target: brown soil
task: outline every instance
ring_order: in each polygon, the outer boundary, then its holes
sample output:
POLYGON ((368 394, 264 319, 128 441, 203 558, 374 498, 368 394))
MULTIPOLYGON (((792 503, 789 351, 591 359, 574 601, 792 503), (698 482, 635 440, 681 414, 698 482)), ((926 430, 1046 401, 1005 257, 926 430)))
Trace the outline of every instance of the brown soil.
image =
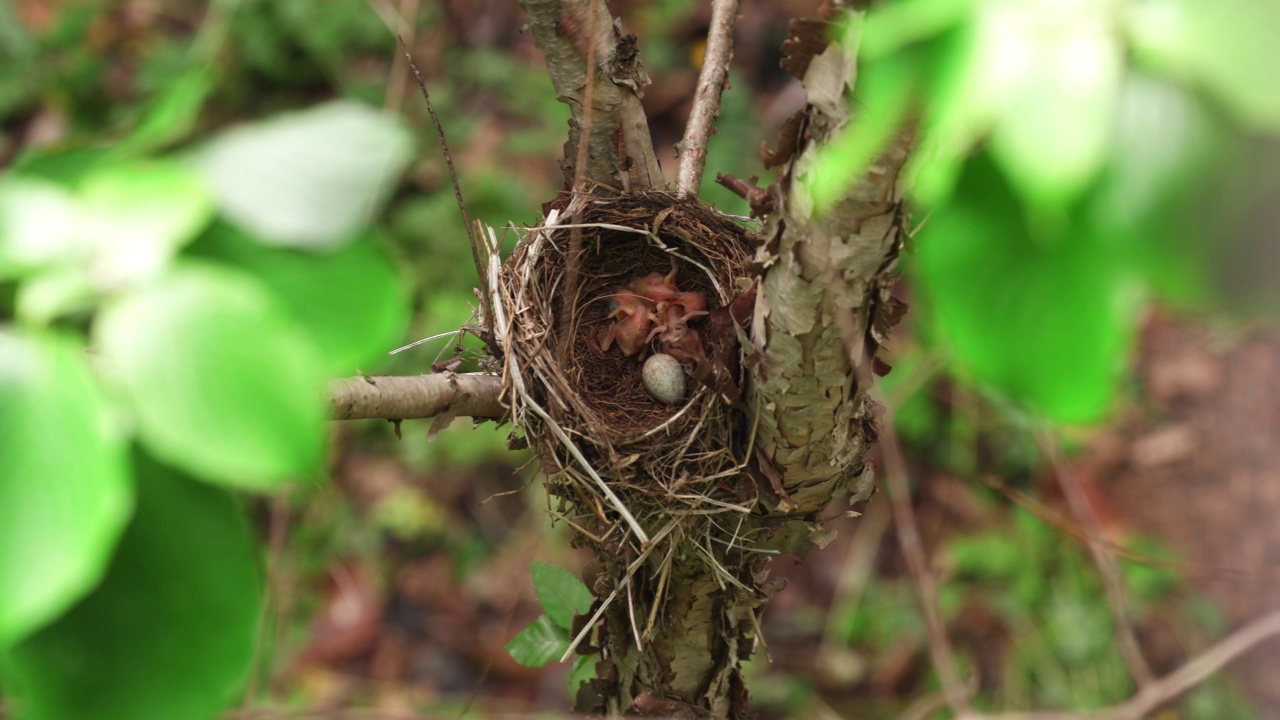
MULTIPOLYGON (((1148 324, 1141 342, 1138 405, 1115 429, 1097 442, 1085 458, 1105 502, 1105 512, 1126 529, 1162 540, 1188 563, 1186 573, 1195 588, 1213 598, 1227 613, 1234 628, 1280 605, 1280 331, 1253 329, 1232 339, 1201 324, 1156 315, 1148 324)), ((1280 669, 1280 641, 1272 641, 1234 663, 1233 669, 1266 717, 1280 717, 1280 684, 1274 681, 1280 669)))

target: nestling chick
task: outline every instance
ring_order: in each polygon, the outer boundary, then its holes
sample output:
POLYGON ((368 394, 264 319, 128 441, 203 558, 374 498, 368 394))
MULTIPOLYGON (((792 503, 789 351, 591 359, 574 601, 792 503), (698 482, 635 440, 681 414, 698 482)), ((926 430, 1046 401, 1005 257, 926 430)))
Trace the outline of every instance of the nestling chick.
MULTIPOLYGON (((701 340, 697 333, 687 326, 687 321, 694 317, 707 314, 705 310, 689 312, 683 306, 672 303, 666 303, 663 312, 662 324, 657 326, 651 331, 648 342, 656 336, 659 340, 661 351, 672 356, 685 365, 692 365, 696 377, 706 373, 707 361, 701 340)), ((688 293, 696 296, 705 308, 705 303, 697 293, 688 293)))
POLYGON ((633 292, 649 300, 655 304, 666 302, 673 300, 680 294, 675 284, 675 279, 678 271, 673 257, 671 272, 665 275, 655 272, 631 281, 626 287, 633 292))
POLYGON ((615 341, 625 356, 631 356, 644 351, 652 336, 650 331, 651 323, 656 319, 645 299, 637 295, 629 293, 621 293, 610 299, 611 312, 607 317, 615 321, 602 338, 601 349, 607 352, 615 341))
POLYGON ((633 280, 622 286, 610 297, 608 318, 615 322, 602 336, 601 348, 606 352, 616 342, 625 356, 638 355, 643 358, 655 337, 659 338, 662 351, 675 357, 685 364, 705 365, 705 357, 700 339, 694 331, 687 327, 687 320, 707 314, 706 302, 702 294, 695 291, 681 292, 675 282, 678 271, 675 259, 671 257, 671 271, 665 275, 655 272, 633 280), (650 329, 655 322, 659 325, 650 329))

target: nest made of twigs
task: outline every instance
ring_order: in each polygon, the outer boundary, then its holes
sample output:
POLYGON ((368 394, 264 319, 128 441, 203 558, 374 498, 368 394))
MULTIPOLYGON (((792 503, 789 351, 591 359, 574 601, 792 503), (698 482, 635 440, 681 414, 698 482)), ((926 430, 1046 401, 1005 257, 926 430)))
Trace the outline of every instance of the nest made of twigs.
MULTIPOLYGON (((610 325, 608 300, 622 284, 652 272, 668 273, 674 259, 680 290, 701 292, 712 312, 727 305, 749 280, 751 246, 744 226, 694 200, 658 192, 619 196, 576 194, 563 209, 552 209, 539 226, 522 231, 519 244, 502 269, 492 293, 499 307, 497 339, 503 351, 512 418, 540 454, 549 489, 562 499, 563 516, 590 539, 602 544, 617 526, 625 526, 638 545, 656 533, 669 531, 677 518, 744 510, 744 499, 725 489, 741 470, 734 439, 742 434, 742 420, 722 393, 689 377, 689 390, 682 402, 664 405, 643 389, 640 361, 615 347, 602 351, 600 337, 610 325)), ((688 326, 701 335, 708 356, 738 355, 736 335, 707 334, 708 317, 691 320, 688 326)))

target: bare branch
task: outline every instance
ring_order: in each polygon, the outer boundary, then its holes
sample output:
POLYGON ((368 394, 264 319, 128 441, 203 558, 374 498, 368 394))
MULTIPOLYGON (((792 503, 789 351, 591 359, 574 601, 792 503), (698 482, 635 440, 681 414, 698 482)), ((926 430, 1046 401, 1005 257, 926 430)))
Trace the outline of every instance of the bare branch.
MULTIPOLYGON (((488 298, 484 268, 480 258, 477 238, 467 212, 443 127, 436 113, 424 80, 403 38, 397 34, 397 40, 420 88, 433 123, 438 134, 443 154, 454 190, 457 203, 465 225, 478 278, 482 291, 482 297, 488 298)), ((485 327, 489 332, 493 332, 492 311, 487 302, 481 302, 484 315, 485 327)))
POLYGON ((1154 676, 1142 653, 1132 624, 1124 581, 1111 548, 1102 536, 1101 527, 1076 476, 1063 460, 1056 440, 1045 430, 1036 434, 1042 450, 1050 460, 1057 480, 1077 521, 1085 531, 1085 540, 1103 581, 1108 602, 1114 619, 1117 644, 1132 677, 1140 689, 1154 680, 1154 676))
POLYGON ((739 0, 712 0, 712 15, 705 53, 693 101, 692 108, 683 139, 677 146, 679 165, 677 176, 677 190, 682 195, 697 195, 705 167, 707 144, 720 110, 721 99, 732 54, 732 35, 738 12, 739 0))
MULTIPOLYGON (((589 38, 586 50, 586 83, 581 123, 582 131, 579 135, 572 188, 575 193, 584 190, 584 175, 588 166, 590 130, 593 124, 594 93, 597 63, 596 35, 589 38)), ((559 321, 562 326, 571 330, 563 333, 559 349, 561 363, 566 363, 575 334, 572 330, 573 322, 572 309, 578 295, 579 271, 582 255, 582 229, 576 221, 570 232, 570 245, 565 275, 565 296, 570 301, 562 303, 559 321)), ((599 3, 592 3, 589 9, 589 27, 596 27, 599 19, 599 3)))
POLYGON ((330 388, 331 417, 336 420, 377 419, 397 420, 433 417, 447 413, 452 415, 486 419, 499 419, 506 413, 501 401, 501 377, 484 373, 464 374, 445 373, 436 375, 353 377, 334 381, 330 388))
POLYGON ((895 529, 903 553, 916 586, 919 601, 924 616, 932 663, 942 685, 942 693, 951 708, 962 715, 969 710, 968 693, 957 674, 954 656, 946 632, 946 626, 938 601, 937 583, 928 566, 928 561, 915 519, 902 451, 895 430, 892 407, 882 421, 881 449, 885 465, 886 485, 893 513, 895 529))

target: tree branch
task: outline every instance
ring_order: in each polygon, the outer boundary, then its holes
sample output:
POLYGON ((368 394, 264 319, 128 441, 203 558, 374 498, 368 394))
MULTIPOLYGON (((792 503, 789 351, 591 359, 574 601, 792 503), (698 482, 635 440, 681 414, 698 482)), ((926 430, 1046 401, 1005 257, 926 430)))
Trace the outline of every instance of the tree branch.
POLYGON ((712 0, 712 15, 705 53, 695 93, 691 112, 682 141, 677 146, 679 165, 677 179, 677 191, 683 195, 698 195, 706 161, 706 148, 721 106, 721 99, 732 55, 733 30, 737 19, 739 0, 712 0))
POLYGON ((434 417, 445 414, 485 419, 499 419, 507 412, 501 403, 501 377, 484 373, 464 374, 445 373, 433 375, 356 377, 337 380, 330 385, 331 418, 337 420, 370 419, 398 420, 434 417))
POLYGON ((627 191, 664 187, 665 181, 652 146, 647 117, 639 101, 650 80, 641 63, 634 36, 621 36, 603 0, 520 0, 528 17, 536 45, 546 56, 547 67, 559 99, 571 107, 572 117, 561 168, 567 184, 572 185, 579 174, 576 161, 579 139, 585 128, 588 138, 588 167, 582 170, 581 176, 594 182, 627 191), (585 111, 588 70, 586 58, 594 52, 595 64, 591 86, 591 124, 586 128, 585 111))
POLYGON ((752 339, 762 372, 747 386, 748 407, 759 408, 757 448, 783 478, 795 515, 812 514, 826 505, 837 491, 848 487, 854 499, 865 499, 872 488, 864 457, 872 441, 872 424, 863 395, 869 384, 859 380, 860 364, 869 364, 898 311, 889 293, 891 269, 900 249, 904 191, 897 181, 912 141, 906 132, 897 137, 845 197, 821 214, 814 214, 809 175, 823 146, 841 131, 851 118, 847 96, 853 87, 856 48, 828 42, 826 24, 796 21, 784 49, 791 49, 783 65, 804 81, 811 102, 791 130, 796 137, 779 145, 779 153, 769 153, 772 165, 781 165, 778 181, 768 192, 780 200, 761 231, 756 260, 764 269, 751 324, 752 339))

